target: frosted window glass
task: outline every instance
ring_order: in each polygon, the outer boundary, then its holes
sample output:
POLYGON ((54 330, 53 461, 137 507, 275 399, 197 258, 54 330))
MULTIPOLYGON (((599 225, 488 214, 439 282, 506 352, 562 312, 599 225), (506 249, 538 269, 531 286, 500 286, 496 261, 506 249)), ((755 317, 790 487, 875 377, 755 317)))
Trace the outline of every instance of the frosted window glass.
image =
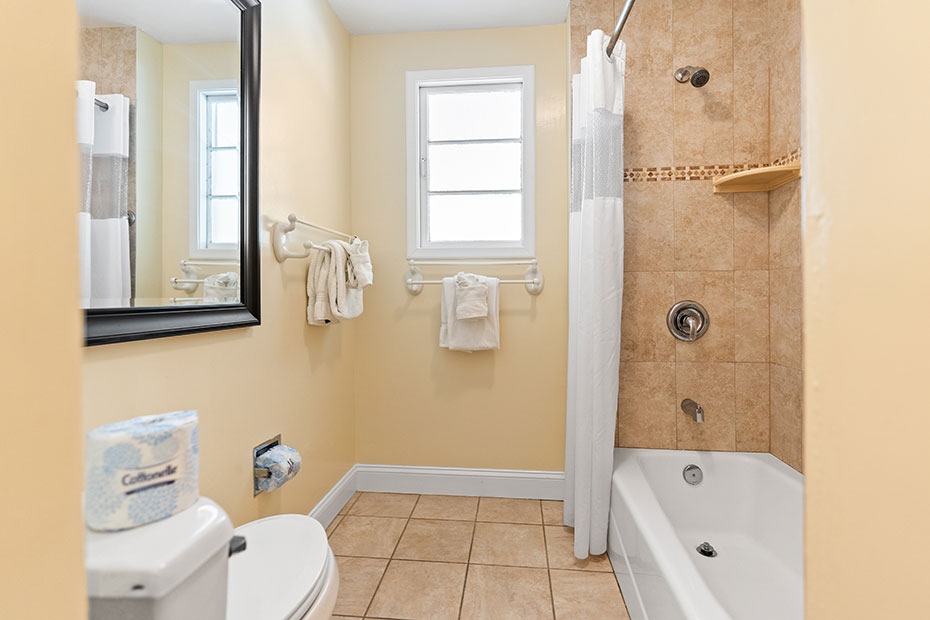
POLYGON ((484 139, 520 139, 522 135, 522 91, 517 89, 479 92, 467 92, 459 93, 437 92, 428 94, 428 137, 429 141, 484 139))
POLYGON ((430 195, 429 200, 429 239, 433 242, 476 241, 520 241, 522 237, 522 196, 518 194, 480 194, 476 195, 430 195))
POLYGON ((237 244, 239 240, 239 200, 234 198, 219 198, 210 200, 210 244, 237 244))
POLYGON ((238 146, 239 142, 240 124, 237 100, 233 99, 219 101, 215 105, 214 146, 220 147, 229 146, 238 146))
POLYGON ((474 143, 472 144, 434 144, 429 146, 429 191, 484 190, 520 190, 522 182, 522 145, 518 143, 474 143))
POLYGON ((238 196, 239 192, 239 158, 237 150, 231 149, 211 151, 211 182, 210 195, 238 196))

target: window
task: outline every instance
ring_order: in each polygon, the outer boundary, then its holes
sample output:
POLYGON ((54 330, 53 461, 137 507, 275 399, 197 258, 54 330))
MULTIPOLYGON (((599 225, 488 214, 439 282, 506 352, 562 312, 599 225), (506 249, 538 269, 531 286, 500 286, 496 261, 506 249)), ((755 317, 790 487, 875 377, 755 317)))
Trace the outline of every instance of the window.
POLYGON ((240 161, 239 152, 240 120, 237 89, 235 80, 191 82, 192 118, 191 160, 192 170, 191 225, 191 257, 208 258, 238 258, 240 209, 239 202, 240 180, 240 161))
POLYGON ((407 72, 407 258, 502 258, 533 257, 535 252, 534 206, 534 71, 532 66, 407 72))

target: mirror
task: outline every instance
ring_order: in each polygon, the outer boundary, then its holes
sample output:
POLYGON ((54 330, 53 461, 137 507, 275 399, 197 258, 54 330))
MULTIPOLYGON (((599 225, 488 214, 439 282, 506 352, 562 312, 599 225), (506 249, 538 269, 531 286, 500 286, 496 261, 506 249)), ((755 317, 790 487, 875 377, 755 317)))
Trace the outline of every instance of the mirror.
POLYGON ((80 62, 75 104, 81 176, 78 216, 81 299, 87 318, 87 344, 98 344, 258 324, 257 118, 260 23, 259 0, 76 0, 80 21, 80 62))

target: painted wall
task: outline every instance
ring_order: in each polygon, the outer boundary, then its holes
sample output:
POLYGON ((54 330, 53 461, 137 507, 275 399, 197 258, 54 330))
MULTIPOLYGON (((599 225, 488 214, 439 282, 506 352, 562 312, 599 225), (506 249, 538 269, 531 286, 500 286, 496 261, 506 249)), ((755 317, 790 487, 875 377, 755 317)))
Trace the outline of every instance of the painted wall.
MULTIPOLYGON (((568 202, 567 27, 566 26, 361 36, 352 36, 352 225, 355 233, 369 240, 377 278, 365 295, 366 313, 357 320, 359 355, 356 366, 357 457, 360 462, 423 465, 562 470, 564 457, 565 370, 567 350, 567 206, 568 202), (453 353, 438 346, 440 296, 438 287, 428 287, 415 298, 404 288, 406 195, 405 182, 405 71, 409 70, 534 64, 536 68, 536 203, 537 255, 546 279, 544 292, 533 298, 520 286, 502 286, 500 352, 453 353)), ((522 268, 495 268, 493 274, 522 279, 522 268)), ((423 268, 427 278, 451 274, 450 268, 423 268)))
POLYGON ((7 147, 0 152, 0 202, 3 206, 4 224, 0 229, 0 262, 10 292, 0 308, 0 320, 5 327, 0 355, 0 413, 7 492, 0 515, 0 617, 20 620, 77 619, 85 617, 81 496, 83 474, 80 402, 81 315, 78 309, 77 245, 76 223, 78 180, 74 108, 77 68, 78 26, 73 0, 52 0, 43 3, 13 2, 4 4, 4 36, 0 38, 0 55, 6 59, 3 76, 18 94, 28 94, 28 106, 12 95, 0 98, 0 132, 7 147))
MULTIPOLYGON (((190 408, 200 410, 201 493, 219 502, 237 524, 263 516, 287 512, 306 513, 355 461, 353 398, 354 335, 351 323, 322 329, 306 326, 305 261, 278 264, 271 255, 266 232, 262 252, 262 325, 256 328, 89 348, 83 352, 85 429, 138 415, 190 408), (300 476, 275 493, 252 498, 251 447, 278 433, 304 455, 300 476)), ((263 3, 263 72, 262 76, 260 180, 264 230, 293 212, 336 228, 349 228, 349 36, 324 0, 277 0, 263 3)))
POLYGON ((930 4, 918 2, 903 3, 894 11, 878 10, 864 3, 845 3, 841 12, 833 1, 802 1, 804 53, 804 302, 805 496, 806 619, 926 618, 930 534, 926 516, 930 511, 930 470, 925 463, 930 422, 925 406, 930 332, 915 325, 914 318, 929 302, 927 241, 930 225, 926 182, 930 81, 917 79, 930 55, 930 39, 926 35, 930 4), (861 541, 879 541, 881 551, 864 558, 861 541), (867 45, 856 45, 856 33, 869 32, 867 45))

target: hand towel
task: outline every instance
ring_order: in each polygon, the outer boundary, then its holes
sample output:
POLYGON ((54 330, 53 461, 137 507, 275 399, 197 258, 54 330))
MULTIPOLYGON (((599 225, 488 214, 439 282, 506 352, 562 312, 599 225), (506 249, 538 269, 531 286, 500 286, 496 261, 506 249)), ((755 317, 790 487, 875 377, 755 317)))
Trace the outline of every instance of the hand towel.
POLYGON ((460 320, 467 319, 476 319, 488 317, 488 289, 485 277, 461 272, 455 276, 455 305, 456 319, 460 320))
POLYGON ((350 245, 343 241, 331 240, 324 243, 324 247, 330 250, 329 257, 328 296, 332 315, 340 319, 350 319, 358 317, 363 311, 363 293, 361 288, 352 288, 348 286, 349 261, 347 249, 350 245))
POLYGON ((350 262, 349 267, 349 286, 353 288, 357 288, 361 289, 370 286, 373 282, 373 271, 368 249, 369 242, 355 237, 350 244, 347 244, 346 248, 350 262))
POLYGON ((329 278, 329 264, 327 260, 330 252, 314 249, 311 252, 311 259, 307 279, 307 293, 308 297, 307 320, 310 325, 325 325, 339 321, 332 314, 329 302, 328 282, 329 278))
POLYGON ((96 428, 87 433, 85 448, 85 482, 84 513, 87 527, 103 531, 127 529, 166 518, 193 505, 199 497, 198 478, 198 420, 196 411, 181 411, 162 415, 145 416, 96 428))
POLYGON ((457 320, 455 308, 455 296, 456 290, 455 277, 443 278, 443 292, 441 306, 440 346, 452 350, 468 352, 483 350, 500 350, 499 307, 499 278, 486 277, 488 290, 488 312, 485 318, 457 320))

